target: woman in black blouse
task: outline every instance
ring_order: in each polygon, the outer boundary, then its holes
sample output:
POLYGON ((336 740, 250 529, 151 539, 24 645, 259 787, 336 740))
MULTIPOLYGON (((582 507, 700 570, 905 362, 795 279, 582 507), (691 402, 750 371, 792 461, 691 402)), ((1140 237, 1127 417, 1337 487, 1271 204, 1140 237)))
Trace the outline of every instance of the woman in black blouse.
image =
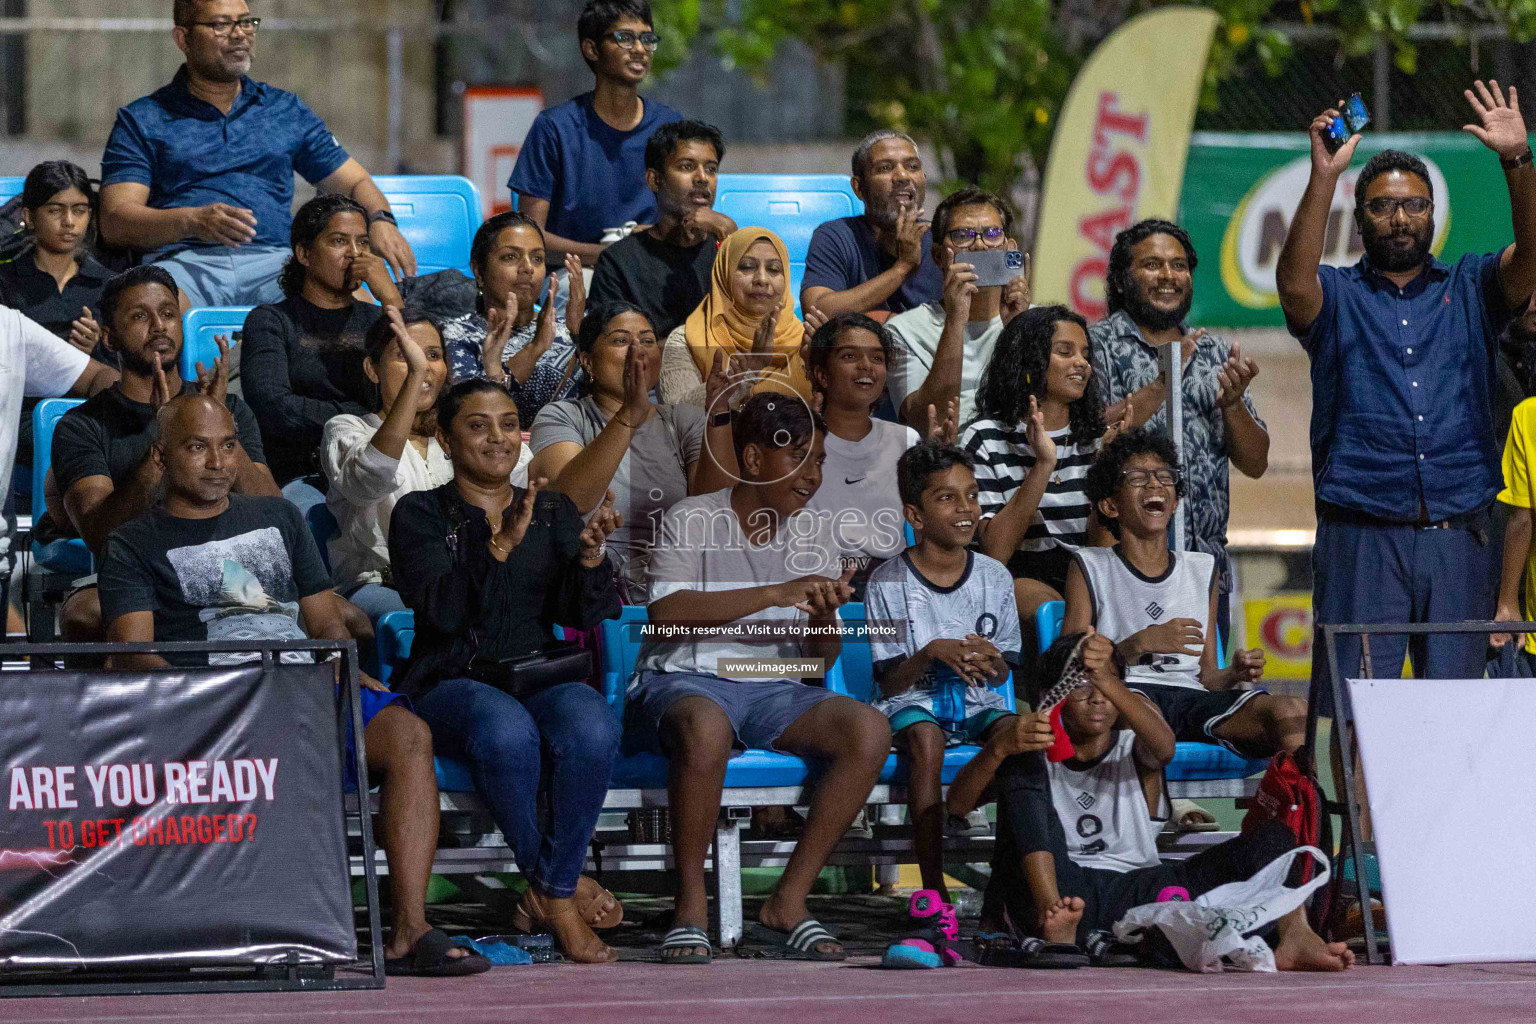
POLYGON ((517 408, 506 389, 482 379, 452 386, 438 401, 439 435, 453 462, 455 480, 439 488, 407 494, 395 507, 390 528, 390 557, 401 599, 416 614, 412 656, 396 689, 410 696, 418 714, 429 724, 438 753, 464 760, 530 884, 513 924, 552 932, 568 957, 582 963, 613 963, 618 955, 592 932, 592 927, 612 927, 622 919, 622 908, 610 894, 581 874, 586 850, 606 795, 621 728, 600 694, 581 678, 534 684, 507 680, 508 664, 549 650, 554 624, 588 629, 621 611, 605 540, 621 520, 612 508, 612 493, 585 526, 572 500, 533 481, 525 491, 508 482, 522 443, 517 408), (550 792, 551 820, 548 833, 540 832, 536 798, 542 784, 550 792))
POLYGON ((100 297, 111 272, 90 255, 98 199, 85 170, 67 161, 48 161, 35 166, 26 176, 21 197, 24 222, 30 244, 9 262, 0 265, 0 304, 13 308, 89 355, 96 352, 101 333, 98 321, 100 297))
POLYGON ((324 499, 318 456, 325 423, 338 414, 366 415, 377 405, 376 387, 363 371, 363 337, 381 312, 380 306, 356 296, 370 294, 379 303, 401 307, 403 303, 384 259, 371 251, 366 210, 346 196, 327 194, 308 201, 295 214, 291 229, 292 254, 279 281, 286 298, 278 303, 256 307, 246 318, 239 350, 243 395, 257 417, 273 475, 288 497, 305 510, 324 499))

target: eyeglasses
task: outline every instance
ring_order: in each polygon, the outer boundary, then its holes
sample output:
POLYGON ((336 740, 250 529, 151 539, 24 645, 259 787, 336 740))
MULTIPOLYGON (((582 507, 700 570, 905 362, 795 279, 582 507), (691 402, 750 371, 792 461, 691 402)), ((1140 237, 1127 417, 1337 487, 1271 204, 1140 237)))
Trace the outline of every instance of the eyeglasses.
POLYGON ((645 32, 623 31, 609 32, 604 37, 622 48, 629 49, 641 48, 653 53, 658 47, 663 38, 655 32, 645 32))
POLYGON ((945 238, 953 245, 963 247, 968 247, 974 244, 977 239, 981 239, 991 246, 998 243, 1004 238, 1005 230, 1000 226, 991 226, 982 229, 964 228, 957 228, 947 231, 945 238))
POLYGON ((1075 704, 1085 704, 1094 699, 1098 694, 1097 688, 1091 685, 1086 685, 1075 689, 1070 693, 1066 699, 1067 702, 1075 704))
POLYGON ((1365 202, 1366 211, 1373 217, 1379 219, 1391 219, 1400 208, 1411 217, 1417 218, 1426 214, 1432 207, 1432 200, 1422 197, 1395 198, 1382 196, 1365 202))
POLYGON ((208 27, 215 36, 221 38, 228 37, 234 28, 239 28, 243 34, 255 34, 258 30, 262 21, 261 17, 244 17, 239 19, 223 19, 207 22, 190 22, 190 26, 197 26, 208 27))
POLYGON ((1158 484, 1165 486, 1174 486, 1179 478, 1175 470, 1166 468, 1153 470, 1137 469, 1123 470, 1122 475, 1125 483, 1132 488, 1145 488, 1155 479, 1158 484))

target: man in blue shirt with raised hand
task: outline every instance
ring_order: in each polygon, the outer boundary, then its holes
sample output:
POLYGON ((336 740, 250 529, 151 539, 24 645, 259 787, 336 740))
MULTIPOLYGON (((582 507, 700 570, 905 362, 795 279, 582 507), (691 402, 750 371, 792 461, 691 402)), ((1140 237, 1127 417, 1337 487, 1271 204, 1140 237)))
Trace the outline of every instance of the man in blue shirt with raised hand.
MULTIPOLYGON (((1495 81, 1465 92, 1476 119, 1464 128, 1499 155, 1512 206, 1514 243, 1493 254, 1464 256, 1450 267, 1429 255, 1434 232, 1434 199, 1427 169, 1418 157, 1389 149, 1371 158, 1357 179, 1355 216, 1366 254, 1354 267, 1320 267, 1331 198, 1360 138, 1356 134, 1331 154, 1323 139, 1339 110, 1328 109, 1311 123, 1311 175, 1280 257, 1276 279, 1288 326, 1310 356, 1313 391, 1311 438, 1318 521, 1314 556, 1314 616, 1316 623, 1408 623, 1488 619, 1494 610, 1499 555, 1491 542, 1489 509, 1501 487, 1500 451, 1490 412, 1497 338, 1536 286, 1536 171, 1514 88, 1506 98, 1495 81)), ((1463 679, 1483 676, 1486 635, 1414 637, 1412 651, 1415 674, 1430 678, 1463 679)), ((1371 642, 1374 676, 1397 676, 1409 638, 1377 636, 1371 642)), ((1352 675, 1361 661, 1359 637, 1339 638, 1339 669, 1352 675)), ((1327 683, 1326 660, 1320 644, 1314 646, 1313 683, 1327 683)), ((1323 715, 1332 715, 1331 688, 1323 684, 1317 694, 1323 715)))
POLYGON ((415 255, 398 229, 386 199, 361 164, 348 156, 323 121, 295 95, 248 78, 259 22, 244 0, 174 0, 172 36, 187 59, 170 84, 120 109, 102 159, 101 226, 107 241, 147 252, 145 261, 158 263, 171 273, 189 306, 255 305, 280 301, 279 274, 288 256, 294 172, 325 191, 351 196, 368 210, 370 243, 400 278, 416 274, 415 255))
POLYGON ((658 126, 681 120, 681 114, 656 100, 640 98, 638 87, 647 76, 661 38, 654 30, 648 0, 587 0, 578 22, 579 50, 595 77, 595 89, 538 114, 522 147, 508 183, 518 210, 541 225, 549 251, 574 254, 591 267, 608 244, 656 220, 656 204, 645 175, 645 148, 650 135, 658 126))
POLYGON ((922 160, 914 141, 903 133, 883 128, 869 134, 858 144, 852 158, 851 188, 866 206, 861 215, 828 221, 816 228, 808 248, 800 298, 803 309, 815 308, 829 316, 841 311, 900 313, 940 298, 944 277, 931 256, 930 222, 922 216, 927 182, 922 160))

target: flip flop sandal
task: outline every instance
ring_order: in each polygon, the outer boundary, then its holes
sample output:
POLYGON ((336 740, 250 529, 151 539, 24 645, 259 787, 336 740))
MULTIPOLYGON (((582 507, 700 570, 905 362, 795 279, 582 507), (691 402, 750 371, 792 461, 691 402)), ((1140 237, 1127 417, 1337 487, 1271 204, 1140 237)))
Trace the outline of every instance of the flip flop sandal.
POLYGON ((461 950, 444 931, 434 928, 420 937, 407 955, 399 958, 385 960, 385 971, 388 976, 455 977, 478 974, 489 970, 492 965, 488 958, 472 952, 460 957, 450 956, 451 951, 461 950))
POLYGON ((667 965, 700 965, 712 963, 712 946, 707 932, 702 928, 694 926, 679 926, 671 929, 666 933, 659 948, 663 955, 670 949, 686 949, 695 950, 701 948, 711 951, 702 955, 695 952, 678 954, 671 956, 661 955, 660 962, 667 965))
POLYGON ((1192 800, 1180 798, 1172 800, 1172 826, 1177 833, 1206 833, 1218 831, 1220 826, 1211 813, 1192 800), (1204 815, 1209 821, 1185 822, 1192 815, 1204 815))
POLYGON ((819 943, 842 943, 814 918, 808 917, 787 934, 769 928, 759 923, 748 924, 745 933, 756 942, 767 947, 766 955, 775 959, 788 959, 824 962, 843 961, 848 957, 843 948, 833 952, 818 952, 815 947, 819 943))
POLYGON ((985 946, 978 954, 978 962, 984 966, 1009 967, 1032 969, 1074 969, 1088 965, 1091 959, 1074 944, 1050 942, 1034 936, 1025 937, 1015 942, 1003 932, 977 936, 979 940, 985 940, 985 946))
POLYGON ((1094 967, 1135 967, 1141 964, 1139 947, 1118 941, 1110 931, 1094 931, 1087 937, 1086 946, 1089 959, 1094 967))

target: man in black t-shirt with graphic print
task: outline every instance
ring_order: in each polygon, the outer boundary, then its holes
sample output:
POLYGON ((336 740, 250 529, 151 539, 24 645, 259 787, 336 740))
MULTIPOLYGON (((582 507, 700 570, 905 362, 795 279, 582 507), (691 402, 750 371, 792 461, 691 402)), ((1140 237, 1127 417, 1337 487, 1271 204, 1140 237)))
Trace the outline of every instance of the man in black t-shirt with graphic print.
MULTIPOLYGON (((222 404, 203 394, 173 398, 157 413, 158 429, 150 454, 165 486, 162 502, 114 531, 107 540, 99 577, 102 612, 110 641, 136 643, 194 640, 350 639, 315 543, 296 507, 281 497, 231 494, 243 457, 233 417, 222 404)), ((488 970, 490 962, 455 949, 445 934, 426 923, 424 902, 438 831, 438 804, 430 732, 402 697, 364 675, 361 704, 370 769, 384 773, 382 837, 395 890, 394 930, 385 953, 390 973, 465 974, 488 970)), ((255 654, 139 654, 114 657, 112 668, 140 671, 250 660, 255 654)))

